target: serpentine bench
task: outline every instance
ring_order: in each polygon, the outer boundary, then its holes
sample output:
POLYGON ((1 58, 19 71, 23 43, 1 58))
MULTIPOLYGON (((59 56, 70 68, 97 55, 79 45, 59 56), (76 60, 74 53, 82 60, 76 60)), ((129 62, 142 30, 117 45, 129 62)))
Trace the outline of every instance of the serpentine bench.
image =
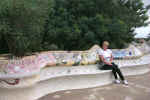
MULTIPOLYGON (((73 51, 69 52, 65 51, 55 51, 45 52, 39 53, 34 56, 26 57, 21 59, 17 59, 10 62, 6 61, 5 63, 1 63, 0 76, 0 100, 21 100, 35 100, 47 94, 62 90, 77 89, 93 87, 104 85, 112 83, 113 80, 111 71, 109 71, 99 70, 96 63, 99 59, 98 60, 97 50, 102 49, 98 46, 95 46, 89 50, 85 51, 73 51)), ((128 47, 130 48, 119 50, 112 50, 115 58, 114 62, 117 63, 125 75, 138 75, 142 74, 147 73, 150 69, 148 65, 150 64, 150 55, 149 48, 146 44, 146 47, 144 50, 144 54, 142 50, 145 46, 141 47, 136 47, 132 45, 128 47), (123 52, 123 55, 116 53, 117 51, 120 52, 118 53, 123 52)))

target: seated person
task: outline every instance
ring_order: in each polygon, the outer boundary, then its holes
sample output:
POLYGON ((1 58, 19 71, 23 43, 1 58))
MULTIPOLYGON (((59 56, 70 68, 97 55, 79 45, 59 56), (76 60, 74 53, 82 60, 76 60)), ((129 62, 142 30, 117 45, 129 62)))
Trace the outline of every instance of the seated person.
POLYGON ((113 59, 112 52, 109 48, 108 50, 109 42, 108 41, 104 41, 102 45, 102 50, 98 51, 99 57, 101 61, 101 63, 102 65, 100 69, 105 70, 112 70, 113 74, 115 78, 115 83, 119 84, 120 83, 121 83, 119 79, 118 78, 117 74, 118 74, 123 84, 128 85, 127 79, 126 81, 122 73, 118 67, 118 65, 116 65, 113 61, 112 63, 113 59))

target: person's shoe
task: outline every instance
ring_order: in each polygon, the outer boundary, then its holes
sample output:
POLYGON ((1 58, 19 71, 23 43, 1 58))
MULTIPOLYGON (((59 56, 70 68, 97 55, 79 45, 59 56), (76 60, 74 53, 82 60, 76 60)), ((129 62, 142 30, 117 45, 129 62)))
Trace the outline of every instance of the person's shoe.
POLYGON ((114 82, 114 83, 119 84, 121 83, 120 80, 116 79, 114 82))
POLYGON ((128 85, 128 81, 127 80, 123 80, 123 84, 128 85))

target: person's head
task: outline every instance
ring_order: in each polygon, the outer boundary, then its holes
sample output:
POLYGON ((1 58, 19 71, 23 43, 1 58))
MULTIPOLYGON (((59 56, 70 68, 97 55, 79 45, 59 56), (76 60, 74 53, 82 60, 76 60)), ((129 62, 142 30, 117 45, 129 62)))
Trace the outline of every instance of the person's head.
POLYGON ((102 47, 104 50, 108 49, 109 43, 108 41, 104 41, 102 45, 102 47))

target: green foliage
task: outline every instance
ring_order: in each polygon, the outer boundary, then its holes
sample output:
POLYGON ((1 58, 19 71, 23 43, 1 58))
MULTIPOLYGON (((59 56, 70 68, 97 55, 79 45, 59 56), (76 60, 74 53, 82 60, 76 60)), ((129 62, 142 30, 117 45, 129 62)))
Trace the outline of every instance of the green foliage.
POLYGON ((108 40, 111 44, 111 48, 122 48, 132 41, 134 36, 133 31, 134 33, 135 28, 147 25, 146 20, 148 19, 147 12, 150 7, 148 6, 144 9, 143 3, 139 0, 79 0, 2 0, 0 3, 0 50, 5 50, 10 52, 15 55, 20 56, 24 55, 25 53, 43 50, 83 50, 88 49, 95 44, 101 44, 103 40, 108 40))
POLYGON ((3 37, 10 51, 12 53, 19 56, 23 55, 27 52, 40 50, 41 48, 42 33, 44 30, 44 25, 48 15, 47 16, 50 7, 50 3, 49 0, 4 0, 0 1, 0 33, 3 34, 3 37))
POLYGON ((146 13, 148 9, 144 8, 143 3, 139 0, 133 0, 131 1, 129 0, 126 2, 122 0, 115 0, 117 1, 109 0, 55 0, 55 3, 49 17, 48 23, 46 29, 47 29, 46 36, 45 40, 44 41, 50 45, 51 44, 55 44, 59 49, 72 50, 81 50, 90 48, 92 45, 97 44, 101 44, 103 40, 107 40, 111 42, 111 48, 122 48, 124 47, 133 40, 134 35, 133 33, 135 28, 148 25, 145 21, 149 18, 146 14, 146 13))

